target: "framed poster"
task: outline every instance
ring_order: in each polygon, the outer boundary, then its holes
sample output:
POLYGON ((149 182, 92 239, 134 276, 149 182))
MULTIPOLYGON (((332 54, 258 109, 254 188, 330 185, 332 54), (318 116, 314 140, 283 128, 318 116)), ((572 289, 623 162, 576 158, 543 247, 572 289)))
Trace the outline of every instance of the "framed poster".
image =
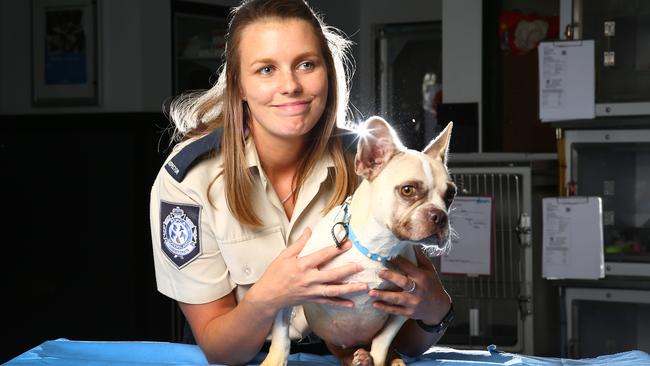
POLYGON ((33 105, 41 106, 99 105, 98 38, 97 31, 98 27, 97 0, 33 0, 33 31, 32 35, 33 77, 33 105))

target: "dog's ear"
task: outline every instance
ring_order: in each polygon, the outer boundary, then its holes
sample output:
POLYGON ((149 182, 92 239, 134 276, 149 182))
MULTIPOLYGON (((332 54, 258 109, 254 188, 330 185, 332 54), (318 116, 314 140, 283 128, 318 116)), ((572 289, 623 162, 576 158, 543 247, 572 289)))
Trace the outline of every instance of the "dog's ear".
POLYGON ((360 128, 360 133, 355 160, 355 168, 356 174, 368 180, 374 179, 396 153, 405 149, 392 127, 382 118, 376 116, 368 119, 360 128))
POLYGON ((453 126, 453 122, 449 122, 445 128, 436 138, 432 140, 429 144, 423 151, 426 154, 435 159, 440 159, 444 165, 446 164, 451 135, 452 128, 453 126))

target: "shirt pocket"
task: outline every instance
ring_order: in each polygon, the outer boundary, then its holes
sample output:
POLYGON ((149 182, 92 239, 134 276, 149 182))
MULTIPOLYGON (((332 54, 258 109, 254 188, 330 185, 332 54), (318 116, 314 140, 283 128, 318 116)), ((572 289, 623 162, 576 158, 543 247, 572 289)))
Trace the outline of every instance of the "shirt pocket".
POLYGON ((256 233, 254 233, 255 237, 237 240, 219 242, 222 255, 230 273, 231 278, 237 285, 246 285, 255 283, 262 275, 271 263, 285 248, 285 242, 279 226, 256 233))

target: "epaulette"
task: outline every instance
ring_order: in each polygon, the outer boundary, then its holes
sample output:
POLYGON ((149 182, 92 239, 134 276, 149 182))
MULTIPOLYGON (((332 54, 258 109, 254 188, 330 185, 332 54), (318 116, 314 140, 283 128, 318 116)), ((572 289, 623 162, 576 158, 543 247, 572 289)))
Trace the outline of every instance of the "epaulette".
POLYGON ((190 168, 196 163, 199 158, 212 151, 220 149, 223 130, 222 128, 217 128, 205 136, 187 145, 177 154, 170 160, 169 160, 165 166, 166 171, 178 182, 182 182, 190 168))

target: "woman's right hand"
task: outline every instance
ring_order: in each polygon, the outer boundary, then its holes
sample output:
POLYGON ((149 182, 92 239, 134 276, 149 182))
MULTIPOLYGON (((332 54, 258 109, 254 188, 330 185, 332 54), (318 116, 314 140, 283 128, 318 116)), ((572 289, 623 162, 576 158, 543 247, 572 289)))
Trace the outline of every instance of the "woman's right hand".
POLYGON ((332 245, 300 258, 298 256, 311 235, 311 230, 307 228, 296 242, 286 248, 270 265, 262 276, 248 292, 246 296, 248 302, 262 302, 276 311, 283 307, 296 305, 307 302, 317 302, 349 307, 353 306, 352 301, 339 297, 346 294, 368 290, 366 283, 341 283, 345 278, 364 269, 358 264, 350 263, 336 268, 325 270, 319 270, 320 266, 342 253, 350 249, 352 245, 348 240, 339 249, 332 245))

